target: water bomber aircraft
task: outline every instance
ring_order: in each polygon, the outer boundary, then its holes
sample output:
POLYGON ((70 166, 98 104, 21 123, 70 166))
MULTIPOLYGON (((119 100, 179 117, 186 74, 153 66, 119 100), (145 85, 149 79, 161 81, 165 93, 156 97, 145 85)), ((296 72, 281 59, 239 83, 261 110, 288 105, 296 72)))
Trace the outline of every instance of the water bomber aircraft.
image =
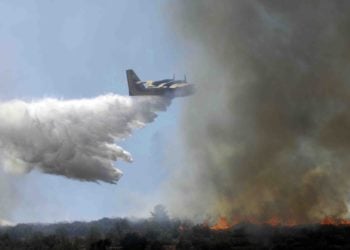
POLYGON ((128 69, 126 72, 128 84, 129 92, 129 96, 168 96, 171 98, 179 97, 183 97, 193 95, 195 91, 194 84, 188 83, 185 75, 184 80, 176 80, 174 76, 172 79, 166 79, 155 81, 151 80, 145 81, 141 81, 134 71, 132 69, 128 69))

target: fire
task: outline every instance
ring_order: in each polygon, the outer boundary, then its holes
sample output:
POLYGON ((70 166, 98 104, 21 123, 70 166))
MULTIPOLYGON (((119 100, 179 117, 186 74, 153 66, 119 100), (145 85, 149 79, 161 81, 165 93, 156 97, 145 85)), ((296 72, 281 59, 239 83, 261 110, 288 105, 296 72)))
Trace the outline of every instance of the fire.
POLYGON ((233 226, 233 225, 229 223, 227 219, 224 217, 220 217, 217 223, 209 228, 213 229, 211 230, 224 230, 229 228, 233 226))
POLYGON ((273 226, 277 226, 281 224, 281 222, 278 217, 274 217, 276 216, 272 217, 268 220, 267 219, 266 224, 272 225, 273 226))
MULTIPOLYGON (((301 225, 304 223, 299 223, 295 220, 292 219, 282 220, 275 216, 274 216, 267 220, 263 221, 259 221, 254 218, 248 218, 242 219, 240 220, 236 218, 231 220, 227 219, 226 217, 220 216, 218 220, 214 225, 210 227, 210 229, 215 230, 225 230, 234 227, 234 226, 242 223, 246 223, 259 225, 282 226, 287 227, 291 227, 299 225, 301 225)), ((350 219, 334 218, 335 217, 326 216, 326 217, 318 223, 321 225, 330 225, 341 226, 346 225, 350 226, 350 219)))
POLYGON ((295 225, 294 221, 290 220, 284 223, 280 219, 276 217, 272 217, 264 222, 260 222, 254 218, 246 218, 241 220, 237 218, 230 220, 229 220, 225 217, 220 216, 218 220, 214 225, 210 227, 213 230, 224 230, 233 227, 238 224, 242 223, 257 224, 267 224, 273 226, 284 225, 291 226, 295 225))
POLYGON ((350 225, 350 220, 348 219, 335 218, 327 216, 328 217, 326 217, 319 223, 322 225, 350 225))

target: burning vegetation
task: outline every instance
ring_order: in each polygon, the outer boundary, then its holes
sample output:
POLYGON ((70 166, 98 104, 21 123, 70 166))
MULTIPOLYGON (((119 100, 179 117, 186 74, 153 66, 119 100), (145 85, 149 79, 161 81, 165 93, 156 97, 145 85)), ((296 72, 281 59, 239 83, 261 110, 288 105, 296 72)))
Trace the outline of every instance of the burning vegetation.
POLYGON ((212 222, 212 229, 219 230, 230 228, 243 223, 274 226, 325 225, 343 226, 349 223, 350 168, 350 135, 350 83, 349 79, 350 53, 350 1, 282 1, 278 0, 240 1, 223 0, 218 4, 211 0, 193 1, 180 0, 174 3, 174 26, 180 36, 181 41, 191 53, 186 59, 193 78, 198 84, 198 91, 189 101, 183 115, 184 147, 186 151, 187 162, 174 181, 171 208, 173 213, 204 222, 206 216, 218 218, 217 222, 212 222))
MULTIPOLYGON (((296 221, 291 219, 286 221, 278 219, 277 217, 273 217, 268 220, 264 221, 259 221, 255 219, 251 219, 247 218, 242 220, 234 219, 230 220, 225 217, 219 217, 219 218, 211 227, 210 225, 210 229, 215 230, 226 230, 240 225, 244 225, 248 224, 253 225, 266 225, 274 227, 288 227, 305 226, 305 224, 301 224, 296 222, 296 221)), ((314 225, 321 225, 342 226, 350 226, 350 220, 348 219, 342 219, 329 217, 325 217, 324 219, 317 223, 314 223, 314 225)))
POLYGON ((149 250, 228 249, 336 249, 348 249, 350 245, 350 226, 345 221, 328 218, 322 223, 306 225, 283 225, 273 218, 265 223, 258 223, 252 220, 238 223, 220 216, 217 224, 210 227, 208 223, 198 224, 188 220, 174 219, 170 218, 164 206, 158 204, 148 219, 105 218, 97 221, 48 224, 21 224, 14 226, 0 226, 0 249, 5 250, 16 249, 20 250, 29 249, 69 249, 73 250, 78 249, 104 250, 111 249, 136 250, 149 250))
POLYGON ((197 225, 190 221, 175 219, 157 217, 153 215, 150 219, 131 220, 123 218, 106 219, 90 222, 82 222, 47 224, 22 224, 6 227, 0 227, 0 249, 5 250, 40 249, 44 250, 55 249, 78 249, 105 250, 109 249, 140 250, 145 249, 154 250, 223 249, 350 249, 350 225, 307 225, 289 226, 241 223, 231 227, 230 223, 224 218, 219 219, 220 224, 215 228, 203 224, 197 225))

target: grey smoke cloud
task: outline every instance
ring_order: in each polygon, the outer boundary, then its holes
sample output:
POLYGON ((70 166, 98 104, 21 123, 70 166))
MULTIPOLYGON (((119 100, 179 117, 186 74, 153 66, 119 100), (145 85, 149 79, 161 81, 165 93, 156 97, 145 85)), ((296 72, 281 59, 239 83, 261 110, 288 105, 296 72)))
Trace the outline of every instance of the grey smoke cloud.
POLYGON ((326 216, 343 217, 347 215, 350 183, 350 133, 350 77, 349 73, 350 43, 350 3, 346 1, 214 1, 204 0, 200 1, 178 1, 171 6, 174 10, 173 26, 191 52, 188 66, 193 80, 200 85, 198 93, 191 98, 184 112, 183 121, 185 146, 188 162, 181 171, 177 170, 176 177, 173 183, 173 212, 188 216, 207 215, 245 218, 250 217, 263 222, 275 216, 285 221, 292 219, 300 223, 316 222, 326 216))
POLYGON ((102 181, 110 183, 116 183, 123 173, 113 165, 116 160, 132 161, 131 154, 115 143, 130 136, 133 130, 153 121, 156 117, 156 111, 164 111, 169 104, 169 100, 157 97, 138 97, 134 98, 109 94, 91 99, 68 100, 46 99, 29 102, 18 100, 0 103, 0 159, 5 171, 17 173, 26 173, 36 168, 45 173, 65 176, 69 178, 87 181, 102 181))

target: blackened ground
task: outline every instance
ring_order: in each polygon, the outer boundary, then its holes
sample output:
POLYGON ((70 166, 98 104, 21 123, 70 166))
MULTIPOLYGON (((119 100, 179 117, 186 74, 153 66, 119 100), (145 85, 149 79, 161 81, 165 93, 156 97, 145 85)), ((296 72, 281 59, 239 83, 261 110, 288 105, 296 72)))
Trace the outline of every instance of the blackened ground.
POLYGON ((191 231, 184 234, 180 237, 177 245, 177 249, 350 249, 350 226, 312 225, 289 227, 274 227, 267 225, 241 225, 231 229, 218 231, 209 230, 209 228, 200 226, 194 226, 191 231))

